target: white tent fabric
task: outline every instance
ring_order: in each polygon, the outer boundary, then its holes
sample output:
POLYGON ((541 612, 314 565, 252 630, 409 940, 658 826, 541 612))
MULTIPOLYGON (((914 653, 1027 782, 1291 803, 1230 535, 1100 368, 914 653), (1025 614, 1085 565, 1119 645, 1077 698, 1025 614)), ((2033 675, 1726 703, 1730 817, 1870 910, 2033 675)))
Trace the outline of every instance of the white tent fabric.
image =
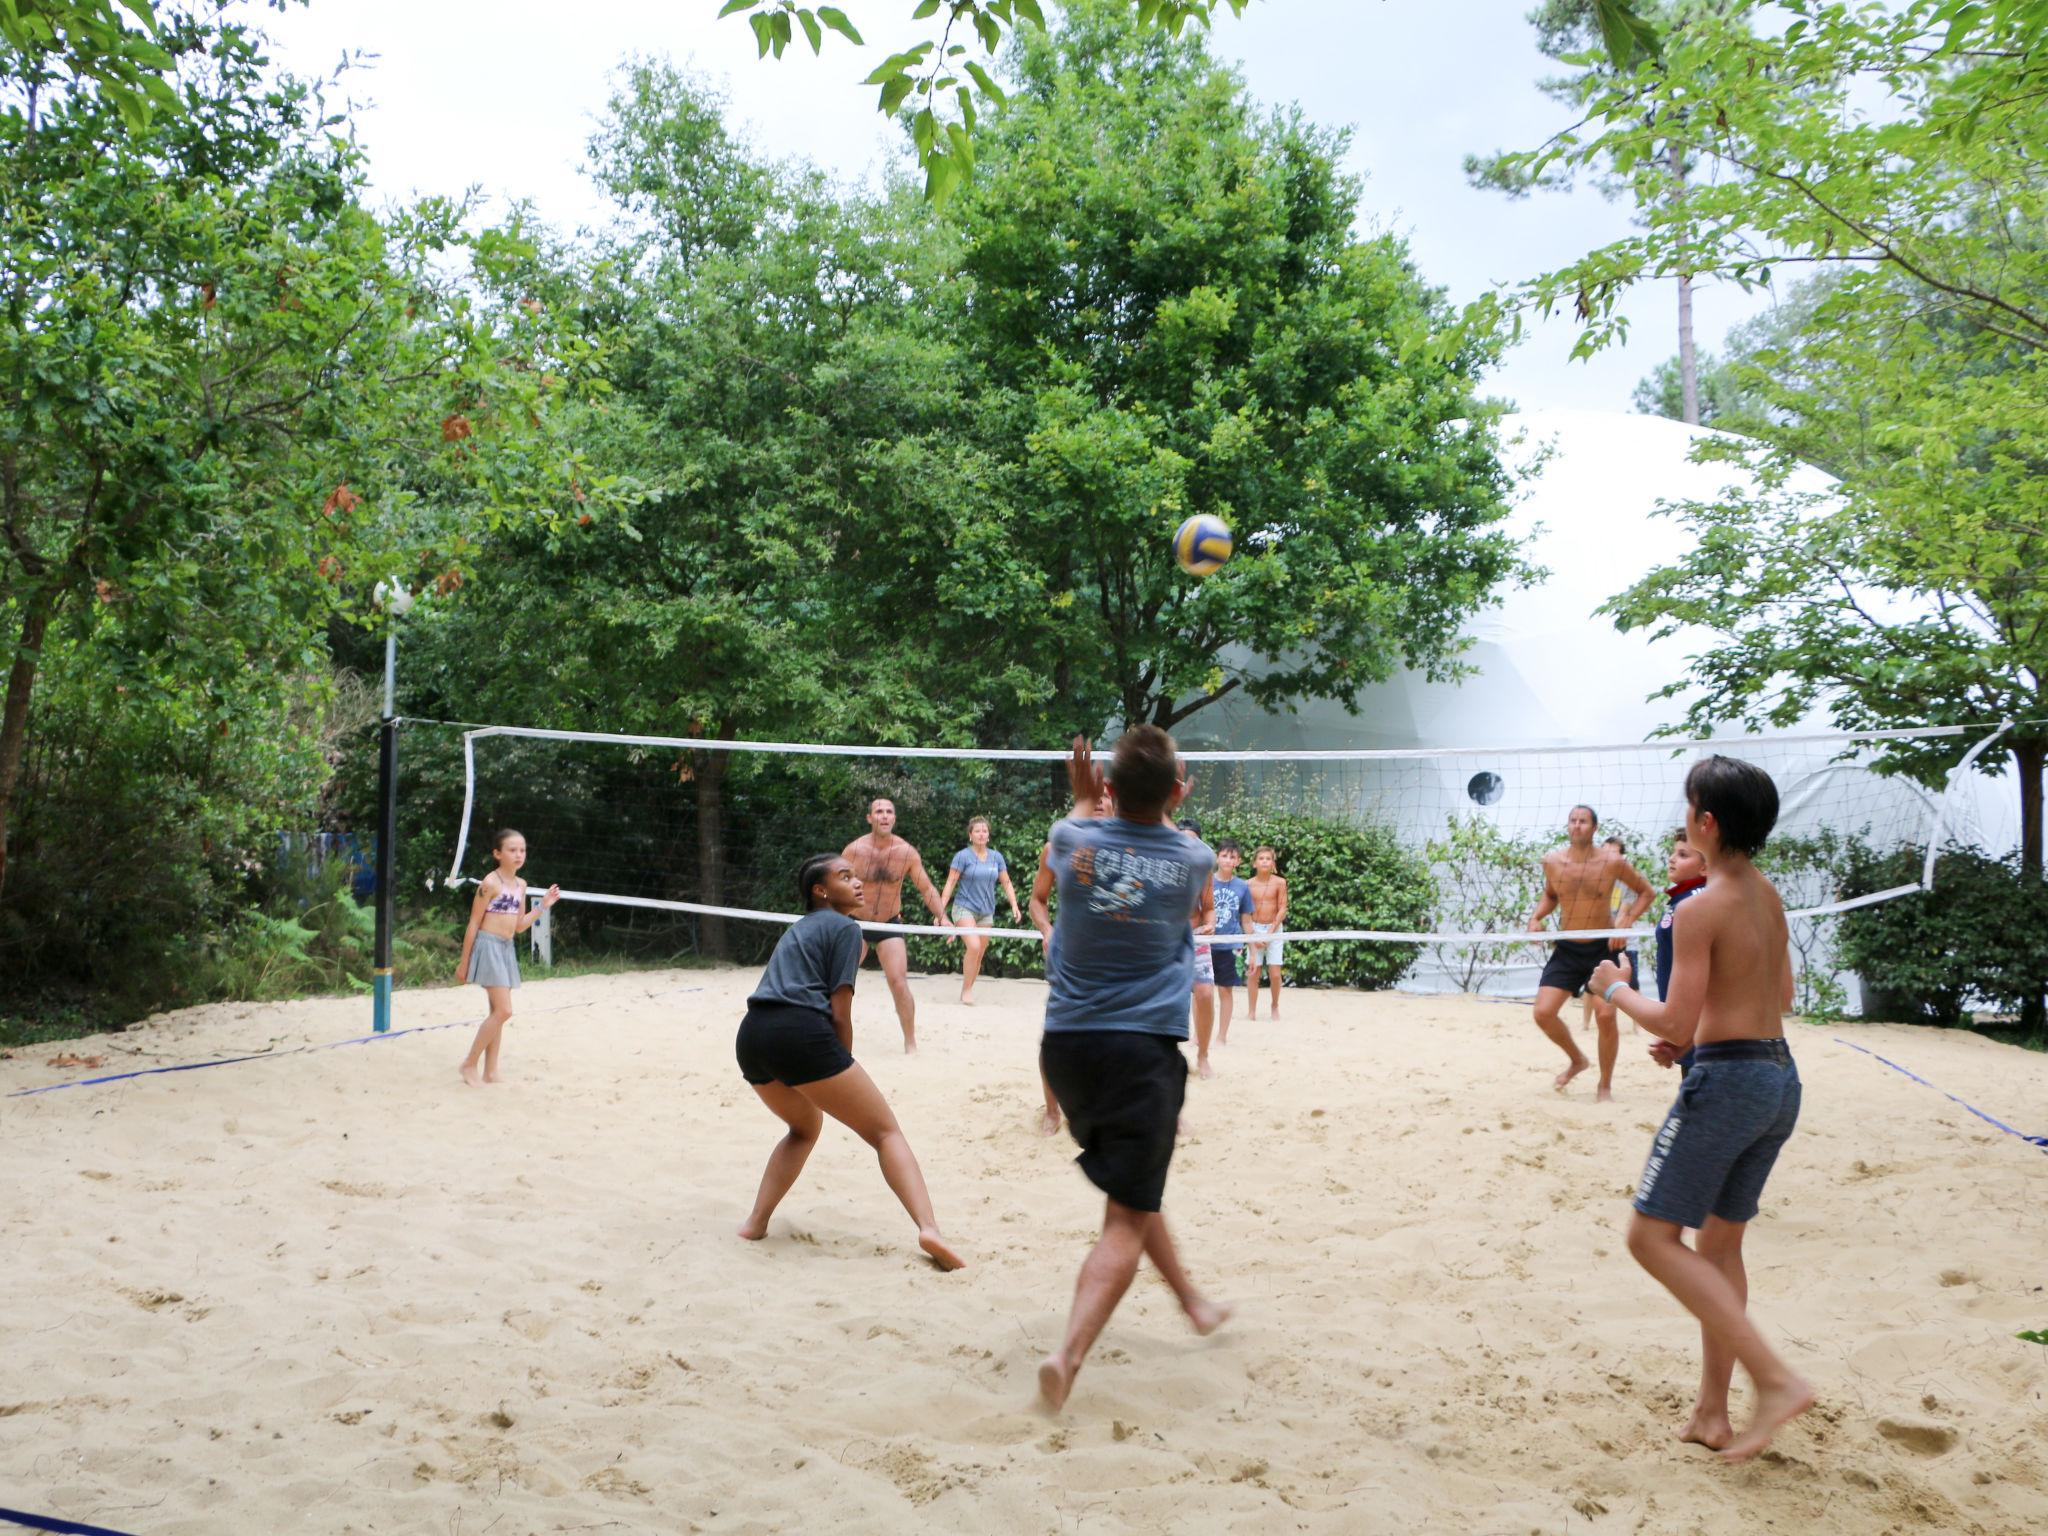
MULTIPOLYGON (((1695 441, 1712 434, 1657 416, 1583 411, 1543 411, 1510 416, 1502 429, 1510 463, 1527 477, 1508 525, 1542 575, 1468 622, 1470 677, 1444 684, 1408 671, 1359 692, 1355 712, 1323 702, 1272 716, 1236 694, 1201 712, 1181 732, 1186 746, 1273 750, 1550 748, 1481 765, 1501 776, 1500 794, 1483 812, 1515 835, 1561 827, 1573 800, 1616 796, 1594 746, 1642 742, 1683 715, 1687 697, 1654 699, 1661 688, 1688 675, 1690 661, 1715 643, 1704 631, 1683 630, 1661 639, 1619 632, 1594 610, 1646 570, 1671 561, 1689 549, 1691 535, 1675 517, 1655 515, 1661 501, 1710 498, 1747 477, 1739 465, 1693 463, 1695 441)), ((1442 767, 1443 784, 1425 786, 1430 771, 1417 762, 1390 763, 1368 797, 1396 822, 1479 808, 1465 791, 1475 765, 1463 757, 1442 767)), ((1998 852, 2017 845, 2017 800, 2010 782, 1973 775, 1958 795, 1956 834, 1998 852)), ((1781 784, 1788 832, 1824 824, 1834 770, 1781 784)), ((1533 990, 1534 962, 1487 989, 1524 995, 1533 990)), ((1409 983, 1437 991, 1441 984, 1426 956, 1409 983)), ((1920 803, 1931 798, 1915 786, 1896 780, 1894 793, 1920 803)), ((1828 479, 1814 470, 1799 491, 1826 492, 1828 479)), ((1681 806, 1663 806, 1656 819, 1675 819, 1681 806)), ((1824 717, 1802 728, 1827 731, 1824 717)))

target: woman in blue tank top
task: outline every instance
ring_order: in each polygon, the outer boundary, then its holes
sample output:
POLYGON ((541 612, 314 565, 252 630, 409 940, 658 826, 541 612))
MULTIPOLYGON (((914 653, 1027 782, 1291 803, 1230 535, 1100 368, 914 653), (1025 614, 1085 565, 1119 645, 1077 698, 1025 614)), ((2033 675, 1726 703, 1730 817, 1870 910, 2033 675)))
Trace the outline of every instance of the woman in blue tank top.
POLYGON ((972 993, 989 940, 975 935, 975 929, 993 927, 996 891, 999 885, 1011 909, 1013 926, 1021 922, 1021 912, 1003 855, 989 847, 990 825, 986 817, 972 817, 968 827, 969 845, 953 855, 940 904, 942 912, 951 902, 954 921, 961 931, 965 949, 961 1002, 971 1006, 974 1001, 972 993))

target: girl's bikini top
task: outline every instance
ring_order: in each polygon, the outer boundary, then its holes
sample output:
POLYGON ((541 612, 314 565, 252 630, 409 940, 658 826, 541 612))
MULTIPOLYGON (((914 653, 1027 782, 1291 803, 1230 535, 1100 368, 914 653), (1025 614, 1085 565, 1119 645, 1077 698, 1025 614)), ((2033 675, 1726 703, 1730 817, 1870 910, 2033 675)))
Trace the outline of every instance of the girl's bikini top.
POLYGON ((489 901, 486 911, 490 913, 506 913, 517 914, 523 911, 523 881, 520 888, 510 889, 501 888, 500 892, 489 901))

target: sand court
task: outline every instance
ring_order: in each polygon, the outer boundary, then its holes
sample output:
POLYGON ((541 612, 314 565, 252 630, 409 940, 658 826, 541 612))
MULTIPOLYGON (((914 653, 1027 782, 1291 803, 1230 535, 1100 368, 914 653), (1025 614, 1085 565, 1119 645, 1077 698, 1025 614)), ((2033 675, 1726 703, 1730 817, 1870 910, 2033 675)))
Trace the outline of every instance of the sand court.
MULTIPOLYGON (((1225 1331, 1196 1340, 1149 1269, 1106 1330, 1061 1417, 1033 1411, 1035 1364, 1058 1337, 1101 1201, 1071 1165, 1072 1144, 1036 1134, 1039 983, 983 981, 973 1010, 954 1005, 955 978, 914 978, 922 1054, 906 1061, 880 977, 863 973, 854 1046, 902 1119, 967 1271, 936 1273, 861 1143, 832 1125, 761 1244, 734 1237, 778 1128, 737 1075, 731 1037, 755 971, 681 971, 529 982, 506 1040, 506 1086, 471 1091, 454 1074, 481 1002, 473 988, 401 995, 400 1024, 456 1029, 0 1101, 6 1287, 0 1291, 0 1504, 129 1532, 973 1532, 1968 1532, 2010 1536, 2048 1528, 2048 1349, 2013 1337, 2048 1324, 2048 1156, 1835 1039, 1863 1044, 2031 1134, 2048 1133, 2048 1057, 1961 1034, 1876 1026, 1794 1027, 1806 1106, 1749 1242, 1760 1316, 1822 1398, 1757 1464, 1733 1469, 1671 1439, 1697 1380, 1695 1326, 1625 1253, 1626 1199, 1674 1083, 1626 1032, 1614 1106, 1548 1091, 1556 1062, 1522 1007, 1460 999, 1293 991, 1282 1022, 1236 1020, 1213 1083, 1194 1083, 1166 1207, 1196 1282, 1241 1310, 1225 1331)), ((63 1050, 105 1057, 109 1072, 336 1041, 363 1031, 365 1002, 203 1008, 63 1050)), ((0 1062, 6 1092, 90 1073, 47 1066, 48 1046, 0 1062)))

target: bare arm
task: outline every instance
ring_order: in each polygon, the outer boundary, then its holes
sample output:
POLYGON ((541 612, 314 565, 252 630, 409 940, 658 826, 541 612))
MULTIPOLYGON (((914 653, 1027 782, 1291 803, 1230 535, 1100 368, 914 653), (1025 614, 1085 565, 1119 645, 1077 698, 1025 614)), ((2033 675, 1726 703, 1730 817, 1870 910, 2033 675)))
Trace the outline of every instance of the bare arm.
POLYGON ((1284 877, 1276 877, 1278 888, 1278 906, 1273 920, 1276 930, 1283 930, 1289 906, 1288 886, 1284 877))
POLYGON ((947 877, 939 900, 941 909, 947 907, 950 903, 959 879, 959 871, 949 867, 947 877))
POLYGON ((829 1008, 835 1033, 843 1048, 850 1053, 852 1048, 852 1031, 851 1016, 853 989, 850 984, 834 990, 829 1001, 829 1008))
MULTIPOLYGON (((1707 990, 1711 943, 1707 919, 1701 918, 1689 903, 1672 915, 1673 962, 1670 995, 1661 1002, 1651 1000, 1629 982, 1610 999, 1616 1007, 1651 1034, 1680 1048, 1689 1046, 1697 1029, 1707 990)), ((1603 961, 1590 981, 1590 989, 1601 993, 1623 974, 1614 960, 1603 961)))
POLYGON ((1020 920, 1021 914, 1015 889, 1006 867, 999 875, 999 882, 1012 910, 1013 925, 1020 920))
POLYGON ((1193 916, 1194 933, 1202 934, 1212 934, 1216 927, 1212 883, 1204 880, 1193 916))
POLYGON ((497 877, 490 875, 478 884, 463 938, 457 969, 457 983, 467 981, 471 951, 488 903, 488 885, 497 877))
POLYGON ((1624 915, 1621 926, 1633 926, 1647 911, 1654 902, 1654 892, 1647 879, 1624 859, 1621 863, 1618 876, 1622 883, 1635 892, 1636 898, 1624 915))
POLYGON ((950 926, 946 920, 944 906, 938 890, 930 879, 923 865, 921 857, 912 847, 909 874, 920 895, 932 913, 936 924, 940 926, 950 926))
POLYGON ((1559 897, 1551 882, 1549 865, 1547 859, 1542 866, 1544 881, 1543 892, 1527 924, 1529 931, 1540 931, 1545 921, 1559 906, 1559 897))
POLYGON ((551 908, 560 898, 559 885, 550 885, 539 906, 528 910, 518 919, 515 931, 523 932, 529 929, 537 923, 542 913, 551 908))
POLYGON ((1049 942, 1052 930, 1049 908, 1049 900, 1056 880, 1042 851, 1029 900, 1028 906, 1031 922, 1044 940, 1049 942))

